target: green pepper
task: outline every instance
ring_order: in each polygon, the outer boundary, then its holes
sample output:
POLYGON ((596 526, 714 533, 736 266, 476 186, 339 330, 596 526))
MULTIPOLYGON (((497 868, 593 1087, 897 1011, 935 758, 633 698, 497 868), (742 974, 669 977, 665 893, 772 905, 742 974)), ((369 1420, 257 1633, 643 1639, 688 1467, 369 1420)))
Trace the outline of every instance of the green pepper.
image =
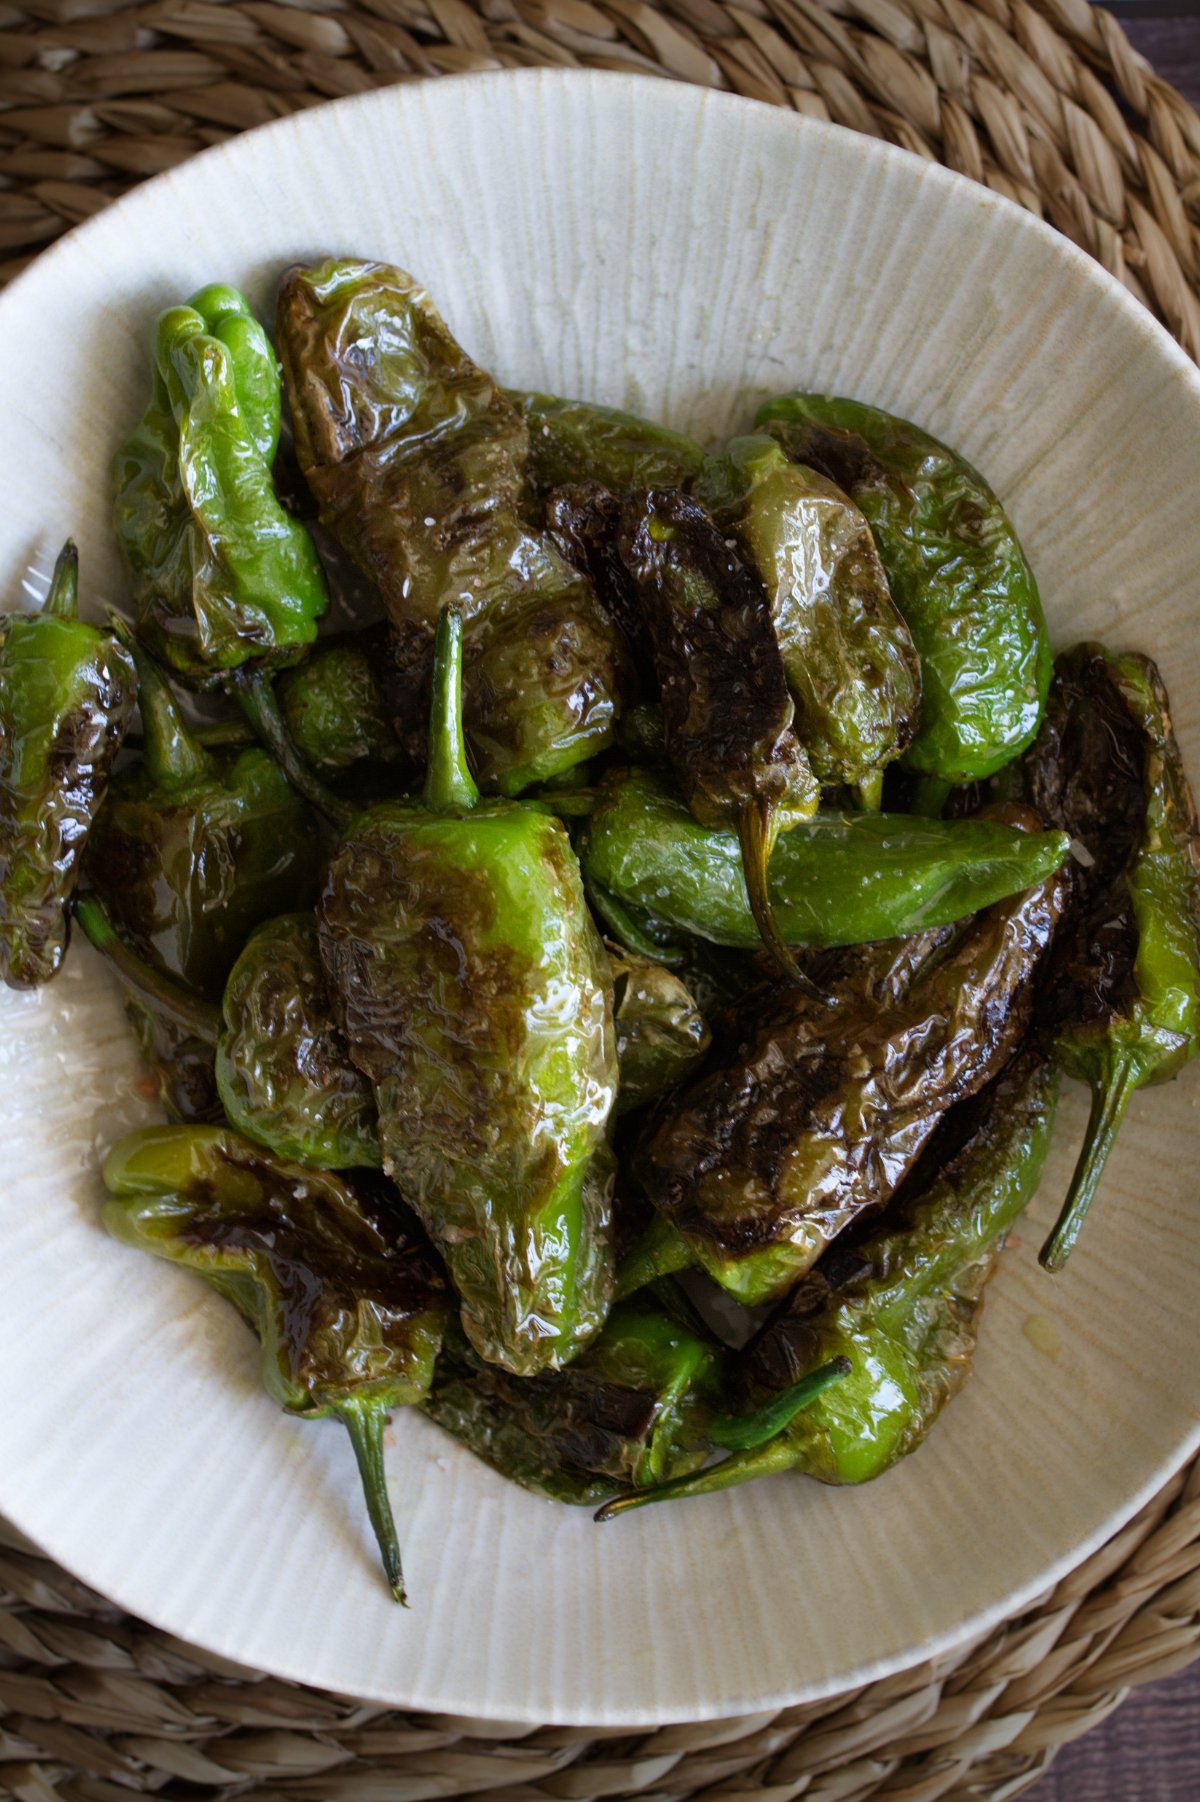
POLYGON ((48 981, 60 968, 69 939, 66 906, 74 888, 85 842, 102 803, 113 764, 134 707, 136 683, 131 656, 110 634, 78 620, 76 547, 69 540, 57 560, 49 594, 40 614, 0 614, 0 975, 11 988, 29 988, 48 981))
POLYGON ((277 680, 276 691, 284 721, 295 746, 310 767, 326 780, 391 773, 407 759, 392 726, 381 677, 381 666, 387 661, 386 633, 374 628, 320 643, 302 664, 283 672, 277 680))
MULTIPOLYGON (((1025 832, 996 819, 945 820, 824 810, 779 838, 769 859, 770 894, 779 930, 790 945, 837 946, 906 935, 958 919, 1036 883, 1062 864, 1070 846, 1063 832, 1025 832)), ((744 883, 737 838, 701 827, 668 786, 647 771, 617 771, 605 780, 581 840, 580 855, 586 879, 599 902, 615 901, 635 922, 667 933, 681 932, 734 948, 752 948, 760 938, 744 883)))
POLYGON ((143 762, 115 778, 88 847, 87 882, 104 903, 119 934, 136 950, 212 1002, 220 999, 228 972, 254 926, 286 909, 315 900, 320 854, 315 819, 269 756, 259 748, 221 753, 208 751, 194 738, 164 677, 142 649, 135 647, 144 735, 143 762))
POLYGON ((608 957, 614 988, 614 1016, 619 1069, 618 1114, 640 1107, 670 1090, 695 1069, 709 1047, 711 1034, 687 984, 672 970, 649 958, 609 946, 608 957))
POLYGON ((522 415, 528 429, 530 481, 535 494, 543 498, 556 488, 594 480, 616 495, 637 489, 684 486, 700 471, 706 456, 701 446, 692 438, 633 414, 602 405, 545 394, 509 390, 506 396, 522 415))
POLYGON ((422 803, 385 802, 361 814, 328 866, 319 908, 322 957, 353 1058, 375 1085, 384 1168, 412 1204, 443 1254, 462 1301, 464 1328, 481 1356, 523 1376, 567 1361, 597 1334, 607 1313, 613 1276, 609 1224, 614 1164, 605 1133, 617 1086, 615 1035, 602 946, 588 913, 576 862, 563 826, 543 808, 500 799, 481 802, 465 761, 461 712, 461 618, 449 608, 439 623, 427 779, 422 803))
POLYGON ((206 686, 252 659, 265 665, 293 661, 314 638, 328 599, 324 575, 309 534, 280 506, 271 475, 280 430, 280 375, 269 342, 237 289, 213 285, 159 316, 153 336, 153 391, 145 416, 115 458, 115 529, 130 573, 140 635, 157 657, 193 685, 206 686))
MULTIPOLYGON (((749 1306, 776 1301, 866 1209, 886 1205, 950 1107, 978 1091, 1011 1057, 1033 1018, 1034 979, 1065 905, 1066 879, 1053 876, 979 914, 941 947, 927 938, 917 959, 903 958, 883 987, 859 979, 829 1005, 790 991, 768 991, 745 1009, 719 1064, 660 1109, 635 1156, 634 1169, 647 1195, 691 1256, 715 1281, 749 1306)), ((662 1252, 660 1226, 651 1249, 662 1252)))
POLYGON ((850 496, 869 522, 894 601, 909 628, 921 662, 922 703, 919 728, 904 757, 910 769, 945 782, 961 783, 989 776, 1023 751, 1036 735, 1051 675, 1051 651, 1036 583, 1006 514, 982 476, 954 452, 915 425, 858 402, 817 395, 790 395, 762 406, 754 422, 776 436, 790 457, 827 477, 850 496))
POLYGON ((225 1128, 159 1127, 136 1132, 113 1146, 102 1169, 111 1197, 103 1211, 104 1225, 120 1241, 193 1270, 242 1314, 261 1340, 263 1385, 283 1410, 309 1418, 334 1415, 347 1427, 359 1465, 369 1514, 393 1596, 404 1601, 400 1554, 383 1468, 383 1429, 391 1409, 419 1402, 427 1394, 448 1312, 448 1296, 426 1246, 375 1187, 287 1162, 225 1128))
POLYGON ((880 1226, 852 1250, 833 1249, 744 1353, 742 1386, 758 1420, 772 1395, 784 1396, 835 1358, 847 1360, 849 1372, 773 1438, 697 1473, 609 1502, 597 1518, 606 1519, 647 1502, 712 1493, 777 1471, 796 1469, 832 1485, 871 1480, 917 1446, 969 1373, 985 1286, 995 1267, 1004 1237, 1037 1190, 1051 1136, 1057 1099, 1057 1071, 1036 1052, 1026 1051, 975 1098, 951 1115, 880 1226))
MULTIPOLYGON (((434 633, 442 605, 456 604, 465 622, 465 725, 481 783, 509 795, 559 774, 609 745, 627 672, 624 646, 585 578, 572 570, 548 536, 527 524, 527 425, 493 380, 464 354, 422 290, 404 272, 376 263, 333 261, 286 275, 279 299, 278 334, 300 462, 330 534, 379 585, 394 633, 390 690, 400 735, 424 720, 434 633)), ((415 757, 423 756, 422 732, 405 740, 415 757)))
POLYGON ((1020 768, 1000 780, 1019 789, 1078 846, 1073 901, 1055 945, 1042 995, 1040 1022, 1066 1072, 1092 1087, 1091 1119, 1063 1211, 1041 1255, 1044 1266, 1058 1270, 1071 1252, 1132 1095, 1141 1086, 1170 1079, 1195 1056, 1200 1042, 1200 850, 1195 806, 1182 768, 1165 690, 1156 667, 1145 656, 1111 654, 1098 645, 1084 644, 1059 657, 1043 730, 1020 768))
POLYGON ((565 1369, 522 1379, 479 1361, 466 1341, 448 1334, 424 1410, 488 1464, 524 1487, 563 1502, 594 1505, 611 1495, 614 1484, 641 1489, 692 1471, 708 1460, 714 1445, 747 1447, 769 1438, 850 1368, 843 1361, 809 1374, 784 1397, 773 1397, 758 1415, 730 1417, 724 1407, 725 1354, 723 1350, 662 1311, 645 1303, 625 1303, 614 1310, 598 1339, 565 1369))
POLYGON ((857 788, 865 805, 878 808, 884 768, 906 748, 913 735, 920 707, 920 665, 910 632, 893 601, 866 518, 844 493, 824 476, 788 459, 774 439, 758 436, 735 439, 720 459, 734 499, 721 513, 765 587, 789 687, 796 705, 796 733, 820 782, 857 788))
POLYGON ((380 1165, 377 1111, 370 1083, 351 1061, 349 1047, 336 1024, 320 958, 316 921, 312 914, 294 913, 264 923, 252 934, 229 975, 223 997, 224 1020, 217 1049, 216 1080, 227 1118, 235 1128, 282 1156, 314 1167, 339 1169, 380 1165))

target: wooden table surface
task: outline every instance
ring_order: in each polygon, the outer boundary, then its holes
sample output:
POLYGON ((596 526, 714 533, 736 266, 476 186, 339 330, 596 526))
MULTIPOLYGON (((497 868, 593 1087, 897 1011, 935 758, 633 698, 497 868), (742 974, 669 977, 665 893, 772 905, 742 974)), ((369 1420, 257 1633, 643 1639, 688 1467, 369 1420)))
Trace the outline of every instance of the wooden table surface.
MULTIPOLYGON (((1025 1802, 1200 1802, 1200 1666, 1199 1662, 1180 1676, 1137 1690, 1108 1721, 1060 1753, 1048 1773, 1024 1795, 1025 1802)), ((1200 0, 1110 0, 1108 9, 1119 18, 1133 43, 1164 77, 1200 108, 1200 0)))

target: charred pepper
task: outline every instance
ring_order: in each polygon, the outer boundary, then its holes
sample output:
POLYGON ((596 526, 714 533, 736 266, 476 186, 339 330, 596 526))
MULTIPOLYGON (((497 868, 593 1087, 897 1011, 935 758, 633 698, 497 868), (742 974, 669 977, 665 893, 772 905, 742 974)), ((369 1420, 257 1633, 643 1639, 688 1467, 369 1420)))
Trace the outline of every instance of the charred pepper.
POLYGON ((1086 643, 1059 657, 1042 732, 1018 770, 1005 773, 1005 786, 1019 790, 1081 848, 1073 870, 1073 898, 1052 955, 1040 1001, 1039 1016, 1065 1072, 1091 1086, 1094 1101, 1088 1129, 1064 1208, 1041 1256, 1046 1268, 1060 1269, 1075 1243, 1132 1095, 1140 1086, 1168 1080, 1196 1055, 1200 1025, 1200 843, 1195 806, 1183 771, 1165 690, 1155 664, 1139 654, 1116 655, 1086 643))
POLYGON ((635 1169, 648 1197, 713 1279, 751 1306, 779 1299, 849 1224, 889 1201, 949 1108, 975 1093, 1009 1060, 1031 1023, 1035 974, 1064 907, 1065 880, 1054 874, 1024 893, 991 906, 899 980, 889 1006, 857 984, 834 1006, 816 1004, 799 994, 769 994, 747 1010, 741 1035, 721 1064, 675 1098, 657 1118, 636 1155, 635 1169))
MULTIPOLYGON (((770 893, 779 930, 790 945, 838 946, 906 935, 958 919, 1036 883, 1064 863, 1070 844, 1065 832, 1023 832, 999 819, 938 820, 891 814, 843 813, 825 809, 779 838, 770 859, 770 893)), ((580 844, 581 867, 600 907, 613 901, 638 925, 667 940, 675 931, 735 948, 753 948, 759 937, 742 877, 737 839, 701 827, 667 784, 645 770, 617 771, 602 784, 580 844)))
POLYGON ((30 988, 51 979, 62 963, 69 935, 65 908, 74 887, 85 841, 105 794, 109 775, 135 704, 136 680, 131 656, 110 634, 78 620, 76 547, 69 540, 57 560, 47 601, 39 614, 0 614, 0 975, 11 988, 30 988))
MULTIPOLYGON (((465 355, 421 288, 402 271, 377 263, 333 261, 286 276, 279 299, 278 334, 299 459, 328 530, 381 589, 393 630, 390 688, 398 732, 424 723, 434 633, 440 609, 451 602, 462 612, 465 632, 465 725, 481 782, 509 795, 561 773, 610 744, 625 674, 623 644, 586 580, 569 566, 548 537, 526 523, 528 434, 524 420, 491 378, 465 355)), ((420 730, 408 745, 418 758, 424 749, 420 730)))
POLYGON ((621 409, 540 393, 508 391, 508 397, 522 415, 528 429, 530 482, 536 496, 543 497, 560 487, 593 480, 618 496, 636 489, 663 487, 681 488, 698 474, 706 458, 702 447, 692 438, 621 409))
POLYGON ((709 1046, 711 1034, 690 989, 677 973, 652 959, 609 946, 608 955, 614 991, 614 1016, 619 1069, 618 1114, 641 1106, 672 1089, 696 1068, 709 1046))
POLYGON ((909 628, 921 662, 922 701, 919 728, 904 757, 910 769, 952 784, 988 777, 1026 748, 1036 734, 1050 681, 1052 655, 1035 579, 1004 510, 983 477, 956 453, 910 422, 852 400, 801 393, 773 400, 761 408, 754 423, 777 437, 790 457, 824 475, 850 496, 871 527, 894 601, 909 628))
POLYGON ((383 1429, 390 1410, 420 1401, 428 1391, 449 1309, 445 1287, 425 1244, 375 1187, 287 1162, 225 1128, 147 1128, 120 1141, 106 1157, 103 1173, 111 1197, 102 1214, 107 1230, 125 1243, 191 1269, 238 1309, 261 1340, 263 1385, 283 1410, 309 1418, 336 1415, 350 1434, 387 1580, 396 1600, 404 1601, 400 1553, 383 1470, 383 1429))
POLYGON ((283 672, 275 683, 280 709, 291 739, 308 764, 324 779, 393 777, 407 759, 392 727, 381 677, 387 654, 385 629, 373 629, 319 643, 301 665, 283 672))
POLYGON ((1035 1052, 1024 1052, 980 1094, 950 1115, 881 1226, 851 1251, 834 1247, 744 1354, 742 1386, 759 1419, 771 1395, 788 1395, 797 1383, 837 1359, 847 1360, 849 1373, 774 1437, 689 1477, 611 1501, 599 1514, 606 1519, 642 1503, 716 1492, 778 1471, 796 1469, 829 1484, 852 1484, 872 1479, 916 1447, 969 1373, 985 1289, 1008 1231, 1036 1192, 1048 1150, 1057 1099, 1057 1072, 1035 1052))
POLYGON ((295 912, 267 922, 252 934, 226 981, 215 1074, 226 1115, 234 1127, 281 1156, 321 1168, 341 1169, 380 1165, 377 1112, 371 1084, 352 1061, 347 1043, 336 1022, 320 956, 315 916, 295 912))
POLYGON ((424 801, 383 803, 361 814, 329 864, 319 907, 321 950, 339 1018, 357 1065, 372 1079, 378 1104, 383 1162, 444 1255, 462 1303, 464 1329, 481 1356, 523 1376, 567 1361, 596 1336, 608 1311, 612 1274, 609 1222, 613 1164, 605 1132, 617 1089, 615 1038, 603 948, 588 915, 575 858, 561 823, 539 807, 503 800, 481 801, 465 762, 460 701, 462 621, 448 608, 439 625, 424 801))

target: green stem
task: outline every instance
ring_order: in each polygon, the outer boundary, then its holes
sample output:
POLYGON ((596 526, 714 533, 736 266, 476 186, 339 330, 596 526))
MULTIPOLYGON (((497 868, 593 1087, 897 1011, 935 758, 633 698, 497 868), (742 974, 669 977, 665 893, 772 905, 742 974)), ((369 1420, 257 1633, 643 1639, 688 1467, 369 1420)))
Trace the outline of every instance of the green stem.
POLYGON ((74 903, 75 918, 93 946, 110 962, 125 984, 154 1010, 205 1043, 215 1045, 222 1025, 221 1010, 149 963, 120 938, 101 903, 92 896, 79 896, 74 903))
POLYGON ((388 1584, 395 1600, 406 1606, 400 1549, 393 1514, 387 1491, 383 1454, 383 1431, 388 1411, 378 1400, 349 1398, 333 1407, 333 1411, 347 1428, 358 1465, 369 1517, 375 1534, 388 1584))
POLYGON ((269 675, 259 666, 246 665, 231 673, 229 680, 230 690, 259 741, 275 760, 294 789, 315 808, 340 832, 344 831, 353 817, 355 809, 330 791, 300 753, 290 735, 269 675))
POLYGON ((1109 1080, 1093 1087, 1091 1112, 1087 1130, 1065 1202, 1054 1227, 1041 1250, 1040 1262, 1047 1271, 1058 1272, 1065 1264, 1078 1238, 1130 1100, 1140 1083, 1140 1072, 1133 1059, 1125 1058, 1117 1062, 1109 1080))
POLYGON ((445 606, 439 617, 435 641, 426 779, 423 794, 423 806, 434 814, 452 814, 469 811, 477 805, 481 796, 469 769, 464 736, 462 708, 462 616, 457 607, 445 606))
POLYGON ((621 1262, 616 1273, 615 1300, 621 1300, 635 1293, 650 1283, 680 1271, 694 1267, 696 1260, 686 1241, 665 1215, 658 1213, 641 1238, 621 1262))
POLYGON ((156 787, 171 790, 210 778, 214 772, 213 760, 193 735, 163 672, 137 639, 127 619, 110 608, 109 625, 115 636, 133 654, 138 680, 138 705, 141 716, 143 760, 147 774, 156 787))
POLYGON ((709 1437, 714 1445, 732 1451, 754 1449, 772 1438, 790 1424, 795 1415, 831 1386, 850 1374, 853 1366, 847 1357, 837 1357, 803 1377, 752 1413, 744 1416, 717 1415, 709 1425, 709 1437))
POLYGON ((786 981, 804 993, 818 1000, 824 999, 819 990, 802 970, 780 932, 769 893, 768 868, 771 851, 777 834, 772 825, 772 810, 767 803, 752 801, 743 806, 739 815, 738 828, 744 878, 751 911, 762 940, 786 981))
POLYGON ((917 778, 909 811, 918 817, 931 818, 940 818, 953 786, 950 782, 931 776, 923 775, 917 778))
POLYGON ((78 618, 78 552, 73 540, 68 539, 59 553, 52 576, 50 588, 43 610, 45 614, 64 619, 73 620, 78 618))
POLYGON ((878 812, 882 809, 884 773, 882 769, 876 769, 867 773, 854 787, 856 803, 862 812, 878 812))
POLYGON ((804 1451, 784 1433, 754 1449, 736 1452, 722 1462, 689 1476, 674 1479, 658 1486, 617 1496, 605 1503, 593 1518, 602 1523, 634 1509, 656 1502, 711 1494, 772 1474, 794 1468, 803 1461, 804 1451))

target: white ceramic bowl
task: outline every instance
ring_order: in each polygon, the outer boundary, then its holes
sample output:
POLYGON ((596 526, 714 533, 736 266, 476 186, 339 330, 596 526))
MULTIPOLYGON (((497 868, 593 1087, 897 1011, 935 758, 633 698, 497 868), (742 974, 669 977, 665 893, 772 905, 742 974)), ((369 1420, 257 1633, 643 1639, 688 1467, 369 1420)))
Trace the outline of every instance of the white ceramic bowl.
MULTIPOLYGON (((139 1615, 245 1664, 397 1704, 512 1720, 639 1724, 744 1712, 837 1691, 964 1642, 1035 1596, 1125 1520, 1200 1443, 1196 1300, 1200 1261, 1198 1073, 1138 1099, 1071 1267, 1055 1281, 1038 1272, 1034 1251, 1063 1191, 1086 1110, 1078 1090, 1067 1098, 1043 1195, 992 1286, 974 1376, 919 1454, 860 1492, 785 1477, 704 1501, 644 1511, 605 1528, 505 1483, 419 1417, 396 1417, 387 1460, 413 1606, 405 1613, 387 1600, 341 1427, 288 1420, 259 1391, 251 1337, 198 1283, 109 1242, 97 1224, 96 1150, 150 1111, 132 1090, 137 1065, 107 973, 79 946, 59 980, 39 997, 0 996, 0 1201, 3 1259, 0 1509, 65 1565, 139 1615)), ((0 563, 13 600, 24 563, 75 533, 91 599, 120 600, 123 588, 108 525, 110 453, 144 404, 146 330, 157 309, 212 278, 239 281, 268 316, 277 273, 290 261, 337 251, 396 260, 421 275, 464 344, 506 382, 621 403, 706 435, 746 424, 756 399, 797 385, 853 393, 916 419, 981 465, 1007 503, 1039 576, 1056 642, 1092 634, 1161 659, 1189 767, 1200 778, 1200 689, 1196 621, 1200 542, 1200 377, 1172 342, 1099 267, 1031 217, 960 178, 862 137, 727 96, 615 74, 529 73, 431 82, 340 102, 238 139, 141 188, 45 255, 0 300, 0 563)))

